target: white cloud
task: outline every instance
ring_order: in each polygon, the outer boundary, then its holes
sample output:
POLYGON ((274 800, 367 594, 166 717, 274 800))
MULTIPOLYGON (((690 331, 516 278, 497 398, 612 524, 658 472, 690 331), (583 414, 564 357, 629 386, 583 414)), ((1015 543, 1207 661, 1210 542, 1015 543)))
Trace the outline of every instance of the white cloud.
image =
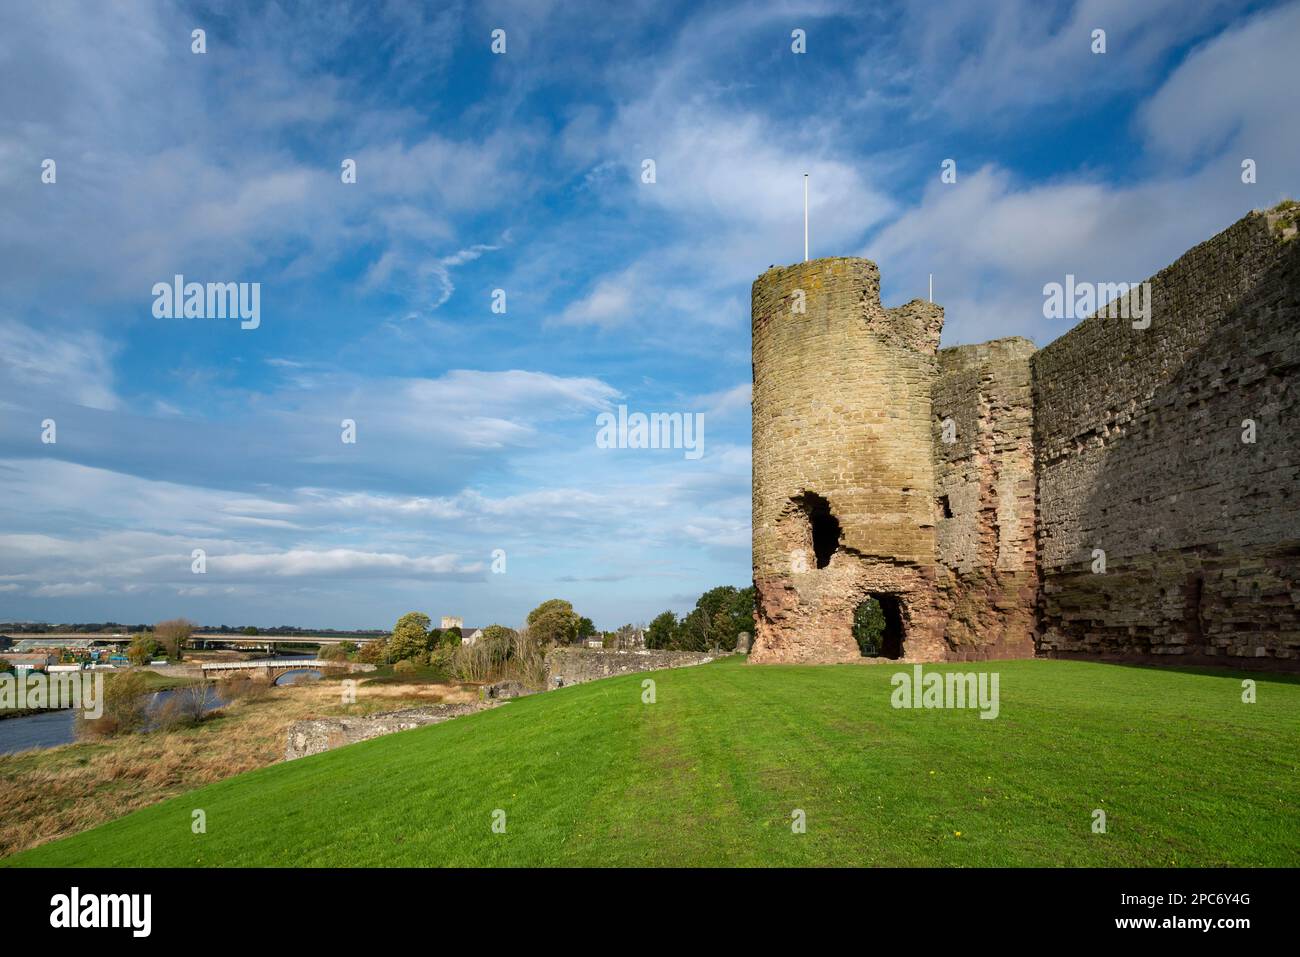
POLYGON ((462 564, 456 555, 417 556, 372 552, 343 548, 333 548, 322 550, 297 549, 276 553, 247 553, 214 555, 210 557, 209 573, 217 577, 231 576, 252 578, 265 575, 289 577, 306 576, 327 577, 390 576, 423 578, 440 577, 462 577, 481 572, 486 568, 482 562, 462 564))
POLYGON ((57 583, 40 586, 33 591, 34 597, 65 597, 95 595, 103 594, 107 590, 101 583, 87 581, 78 583, 57 583))
POLYGON ((1229 0, 1083 0, 1073 4, 1044 3, 1039 0, 1006 0, 990 6, 955 0, 940 3, 920 0, 905 5, 889 34, 890 49, 870 48, 859 65, 864 90, 906 88, 906 101, 918 117, 939 111, 949 123, 986 125, 1024 121, 1026 109, 1103 99, 1118 92, 1142 87, 1160 69, 1170 50, 1222 22, 1237 6, 1229 0), (1092 31, 1105 29, 1107 45, 1105 54, 1092 53, 1092 31))
POLYGON ((1140 111, 1139 127, 1149 146, 1168 157, 1198 164, 1222 153, 1232 152, 1235 159, 1255 158, 1262 168, 1261 182, 1296 185, 1300 153, 1300 129, 1294 121, 1296 98, 1293 63, 1300 40, 1300 2, 1266 11, 1198 46, 1177 68, 1140 111))
POLYGON ((110 410, 118 407, 119 401, 115 394, 112 361, 119 348, 94 331, 85 330, 71 334, 47 328, 40 330, 12 319, 0 319, 0 378, 10 389, 29 395, 33 392, 56 394, 61 398, 91 408, 110 410))
POLYGON ((630 320, 639 304, 645 302, 640 280, 640 270, 634 267, 617 274, 599 279, 586 296, 573 300, 553 322, 560 325, 589 325, 607 329, 622 325, 630 320))

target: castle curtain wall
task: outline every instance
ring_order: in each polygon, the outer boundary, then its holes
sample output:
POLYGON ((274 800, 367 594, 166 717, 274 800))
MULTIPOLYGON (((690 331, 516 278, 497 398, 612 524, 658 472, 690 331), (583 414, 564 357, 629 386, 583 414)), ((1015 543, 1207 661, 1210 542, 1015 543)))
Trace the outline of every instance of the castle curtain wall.
POLYGON ((938 352, 939 374, 934 387, 933 447, 936 473, 937 515, 936 561, 939 602, 945 621, 946 656, 950 661, 1033 656, 1037 589, 1035 550, 1035 488, 1030 361, 1036 347, 1026 338, 1009 338, 982 344, 943 349, 938 352))
POLYGON ((1284 240, 1279 216, 1253 213, 1151 277, 1151 327, 1135 330, 1130 320, 1094 315, 1032 357, 1039 507, 1038 546, 1041 580, 1041 651, 1054 655, 1109 655, 1160 660, 1296 659, 1300 651, 1300 416, 1295 378, 1300 362, 1300 242, 1284 240))

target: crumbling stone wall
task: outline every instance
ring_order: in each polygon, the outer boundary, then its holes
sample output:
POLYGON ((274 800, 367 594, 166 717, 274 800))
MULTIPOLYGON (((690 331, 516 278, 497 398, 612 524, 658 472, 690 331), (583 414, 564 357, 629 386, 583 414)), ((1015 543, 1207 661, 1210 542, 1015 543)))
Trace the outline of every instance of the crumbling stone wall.
POLYGON ((367 716, 314 719, 295 722, 287 732, 285 760, 290 760, 396 732, 439 723, 481 710, 492 705, 476 702, 459 704, 437 704, 367 716))
POLYGON ((933 449, 936 466, 937 580, 949 661, 1033 656, 1037 586, 1035 546, 1035 488, 1031 372, 1030 361, 1036 347, 1026 338, 1006 338, 987 343, 939 350, 939 374, 934 387, 933 449))
POLYGON ((920 300, 892 310, 881 307, 877 266, 864 259, 831 258, 768 270, 753 285, 753 559, 758 618, 750 661, 852 661, 861 657, 851 632, 854 609, 869 596, 888 595, 898 602, 906 636, 901 655, 911 661, 943 657, 942 618, 936 605, 934 465, 931 444, 932 393, 943 310, 920 300))
POLYGON ((547 652, 544 663, 548 689, 576 684, 622 674, 671 668, 686 667, 711 662, 726 653, 701 653, 682 651, 643 649, 594 649, 568 646, 555 648, 547 652))
POLYGON ((1252 213, 1151 278, 1151 327, 1137 330, 1125 319, 1094 315, 1033 356, 1039 510, 1038 543, 1041 578, 1041 649, 1046 654, 1174 658, 1180 661, 1260 658, 1294 662, 1300 652, 1300 420, 1296 371, 1300 364, 1300 245, 1287 215, 1252 213), (1105 573, 1094 572, 1094 550, 1104 551, 1105 573), (1243 442, 1250 421, 1254 422, 1255 442, 1243 442))

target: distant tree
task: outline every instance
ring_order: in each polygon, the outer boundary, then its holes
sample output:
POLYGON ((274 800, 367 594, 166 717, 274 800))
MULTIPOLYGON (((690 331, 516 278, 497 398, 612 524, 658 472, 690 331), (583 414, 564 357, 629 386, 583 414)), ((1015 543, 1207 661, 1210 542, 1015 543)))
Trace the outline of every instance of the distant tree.
POLYGON ((484 642, 493 643, 499 643, 509 647, 519 635, 514 629, 498 624, 493 624, 484 628, 482 634, 475 644, 484 642))
POLYGON ((733 622, 739 591, 733 586, 720 586, 704 592, 697 601, 695 611, 687 617, 687 640, 691 649, 702 650, 715 646, 734 647, 736 632, 741 629, 733 629, 733 622))
POLYGON ((166 653, 163 645, 152 633, 146 632, 133 635, 126 649, 126 655, 129 661, 137 665, 145 664, 166 653))
MULTIPOLYGON (((752 587, 738 589, 733 586, 719 586, 703 593, 698 600, 695 608, 678 622, 672 638, 667 645, 659 646, 699 651, 717 647, 726 650, 734 649, 739 632, 752 632, 754 615, 754 591, 752 587)), ((655 640, 663 640, 660 634, 655 640)))
POLYGON ((710 630, 710 646, 730 650, 735 647, 735 633, 732 628, 733 620, 728 609, 719 609, 715 614, 710 630))
POLYGON ((625 648, 635 647, 638 632, 644 632, 645 628, 644 624, 638 626, 628 623, 619 627, 613 635, 614 639, 612 647, 625 648))
POLYGON ((456 626, 440 631, 434 630, 438 636, 434 642, 434 647, 457 647, 462 644, 463 636, 462 629, 456 626))
POLYGON ((883 611, 878 601, 873 598, 859 604, 855 610, 852 632, 862 655, 866 657, 879 657, 886 623, 883 611))
POLYGON ((132 733, 145 727, 148 715, 148 694, 150 690, 148 680, 143 672, 133 670, 110 675, 104 684, 102 714, 96 719, 87 718, 84 710, 76 715, 77 736, 103 736, 132 733))
POLYGON ((591 619, 587 617, 582 617, 578 619, 577 634, 577 640, 583 644, 587 639, 596 635, 597 631, 591 619))
POLYGON ((387 638, 375 638, 361 646, 356 655, 356 660, 363 663, 382 664, 388 661, 387 638))
POLYGON ((675 639, 678 627, 678 621, 676 615, 671 611, 664 611, 652 620, 646 631, 646 647, 653 649, 666 649, 672 647, 675 639))
POLYGON ((347 641, 341 641, 331 644, 322 645, 318 653, 320 659, 330 661, 346 661, 359 649, 355 642, 347 641))
POLYGON ((247 636, 257 636, 259 632, 258 628, 254 626, 246 626, 242 631, 243 634, 247 636))
POLYGON ((425 654, 429 651, 429 641, 431 621, 428 615, 421 612, 410 612, 399 618, 388 640, 386 656, 389 661, 398 661, 412 659, 425 654))
POLYGON ((753 633, 756 613, 756 594, 752 585, 739 590, 736 595, 731 607, 733 622, 737 636, 740 632, 753 633))
POLYGON ((172 696, 185 724, 196 725, 202 721, 206 713, 211 691, 208 681, 202 678, 195 678, 174 691, 172 696))
POLYGON ((0 673, 13 673, 15 669, 13 664, 8 659, 0 658, 0 673))
POLYGON ((560 644, 571 644, 578 635, 579 617, 574 611, 570 602, 560 599, 551 599, 542 603, 527 616, 527 628, 532 639, 543 647, 560 644))
POLYGON ((168 657, 174 660, 181 660, 186 642, 190 639, 194 632, 195 623, 183 618, 176 618, 163 621, 156 624, 153 630, 154 636, 162 645, 168 657))
POLYGON ((700 651, 706 650, 713 644, 711 627, 712 623, 708 613, 705 609, 698 606, 681 619, 669 647, 681 650, 700 651))

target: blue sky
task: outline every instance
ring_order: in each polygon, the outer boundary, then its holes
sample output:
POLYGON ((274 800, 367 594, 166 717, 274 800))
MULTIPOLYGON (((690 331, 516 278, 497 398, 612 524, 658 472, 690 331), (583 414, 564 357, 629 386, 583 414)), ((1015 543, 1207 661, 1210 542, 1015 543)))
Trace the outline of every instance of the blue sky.
POLYGON ((123 4, 4 4, 0 22, 0 619, 145 621, 182 614, 203 622, 385 628, 408 609, 514 624, 544 598, 566 597, 604 628, 690 607, 703 589, 750 579, 749 283, 766 268, 802 257, 802 172, 811 173, 812 255, 864 255, 880 263, 886 304, 924 296, 929 273, 946 312, 945 346, 1021 334, 1043 346, 1069 326, 1042 318, 1042 285, 1070 274, 1098 281, 1139 281, 1244 214, 1298 193, 1300 149, 1293 62, 1300 39, 1300 4, 1198 2, 654 3, 123 4), (178 273, 198 282, 261 282, 261 324, 153 317, 151 288, 178 273), (596 416, 621 404, 633 411, 704 414, 705 453, 596 447, 596 416), (957 160, 957 183, 939 182, 945 158, 957 160), (1242 159, 1256 160, 1258 182, 1241 183, 1242 159), (357 422, 356 444, 340 442, 341 420, 357 422), (192 29, 206 30, 207 53, 191 53, 192 29), (791 52, 793 29, 806 30, 807 53, 791 52), (57 182, 40 182, 45 158, 57 161, 57 182), (193 549, 207 553, 206 574, 191 573, 193 549), (506 290, 506 313, 491 312, 492 290, 506 290), (341 183, 340 164, 355 159, 356 183, 341 183), (56 421, 57 443, 41 443, 44 419, 56 421), (641 182, 642 160, 655 160, 656 182, 641 182), (1097 28, 1106 30, 1106 53, 1089 50, 1097 28), (506 552, 506 573, 491 572, 493 550, 506 552), (489 49, 496 28, 507 35, 503 56, 489 49))

